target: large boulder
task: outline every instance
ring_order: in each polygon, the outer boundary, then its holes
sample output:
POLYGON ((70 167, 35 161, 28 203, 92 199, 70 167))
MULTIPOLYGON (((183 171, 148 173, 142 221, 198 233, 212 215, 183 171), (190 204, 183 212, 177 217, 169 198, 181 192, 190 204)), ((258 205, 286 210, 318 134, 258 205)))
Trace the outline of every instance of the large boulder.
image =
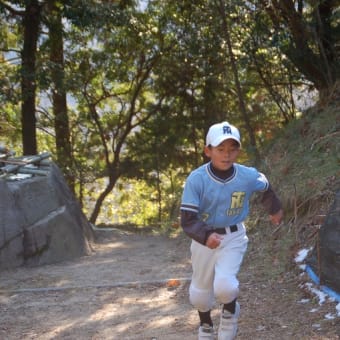
POLYGON ((0 269, 7 269, 24 265, 35 265, 48 264, 70 259, 91 253, 91 242, 93 238, 91 226, 84 215, 79 204, 68 187, 60 170, 55 164, 51 163, 47 176, 37 176, 17 181, 0 180, 0 269))
POLYGON ((306 262, 312 269, 317 276, 321 285, 324 285, 334 290, 338 293, 340 293, 340 189, 336 194, 334 202, 328 214, 324 223, 319 231, 318 240, 314 248, 306 262))

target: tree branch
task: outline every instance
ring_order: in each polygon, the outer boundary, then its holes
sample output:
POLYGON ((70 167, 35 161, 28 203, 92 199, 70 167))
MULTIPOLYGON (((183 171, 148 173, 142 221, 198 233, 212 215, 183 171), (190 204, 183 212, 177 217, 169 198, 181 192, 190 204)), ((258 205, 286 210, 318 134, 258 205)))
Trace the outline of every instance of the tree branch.
POLYGON ((24 10, 18 10, 10 6, 10 5, 3 1, 0 1, 0 7, 3 7, 4 8, 12 14, 16 15, 23 16, 25 12, 24 10))

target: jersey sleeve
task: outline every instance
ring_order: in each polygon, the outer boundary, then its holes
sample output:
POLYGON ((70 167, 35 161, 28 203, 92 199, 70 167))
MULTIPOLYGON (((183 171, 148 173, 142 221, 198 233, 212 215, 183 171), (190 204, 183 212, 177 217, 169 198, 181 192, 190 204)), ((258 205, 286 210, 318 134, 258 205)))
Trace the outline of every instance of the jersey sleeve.
POLYGON ((202 181, 199 175, 195 174, 191 174, 187 179, 184 188, 182 196, 182 200, 180 209, 181 211, 181 225, 183 230, 189 237, 202 244, 205 245, 207 237, 209 236, 213 227, 207 224, 199 218, 199 210, 200 200, 202 192, 202 181))
POLYGON ((198 213, 199 209, 200 196, 201 188, 201 183, 197 174, 190 174, 186 181, 183 192, 182 196, 182 200, 180 209, 186 211, 195 212, 193 213, 198 213))
POLYGON ((257 191, 264 192, 268 190, 269 186, 269 182, 265 175, 263 173, 259 172, 254 168, 252 168, 253 174, 255 178, 255 181, 253 181, 253 191, 257 191))
POLYGON ((255 182, 255 191, 259 191, 262 192, 262 197, 261 201, 263 206, 267 212, 271 215, 274 214, 279 211, 282 207, 281 203, 279 199, 274 191, 265 175, 263 173, 259 172, 255 169, 254 169, 257 173, 257 178, 255 182))

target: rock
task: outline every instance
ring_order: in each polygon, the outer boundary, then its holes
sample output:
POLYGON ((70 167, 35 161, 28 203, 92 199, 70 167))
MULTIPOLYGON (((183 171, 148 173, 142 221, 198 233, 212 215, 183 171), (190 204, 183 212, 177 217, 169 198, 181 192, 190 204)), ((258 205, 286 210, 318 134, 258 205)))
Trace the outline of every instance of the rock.
POLYGON ((319 231, 318 240, 310 256, 307 260, 307 264, 311 266, 313 270, 318 277, 321 285, 325 285, 339 293, 340 293, 340 189, 336 194, 334 202, 322 226, 319 231))
POLYGON ((90 254, 91 250, 90 244, 93 239, 93 234, 91 226, 83 213, 79 204, 68 187, 60 169, 52 162, 47 176, 35 176, 21 181, 7 181, 0 178, 0 269, 7 269, 24 265, 33 266, 54 263, 90 254))

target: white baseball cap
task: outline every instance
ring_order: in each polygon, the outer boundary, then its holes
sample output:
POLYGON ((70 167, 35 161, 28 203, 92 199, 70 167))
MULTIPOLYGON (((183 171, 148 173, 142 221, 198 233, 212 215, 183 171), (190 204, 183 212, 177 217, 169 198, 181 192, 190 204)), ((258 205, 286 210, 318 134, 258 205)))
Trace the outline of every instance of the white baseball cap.
POLYGON ((225 122, 215 124, 210 127, 206 137, 206 146, 210 145, 214 147, 218 146, 220 144, 225 140, 230 139, 237 141, 240 146, 241 146, 239 130, 234 126, 225 121, 225 122))

